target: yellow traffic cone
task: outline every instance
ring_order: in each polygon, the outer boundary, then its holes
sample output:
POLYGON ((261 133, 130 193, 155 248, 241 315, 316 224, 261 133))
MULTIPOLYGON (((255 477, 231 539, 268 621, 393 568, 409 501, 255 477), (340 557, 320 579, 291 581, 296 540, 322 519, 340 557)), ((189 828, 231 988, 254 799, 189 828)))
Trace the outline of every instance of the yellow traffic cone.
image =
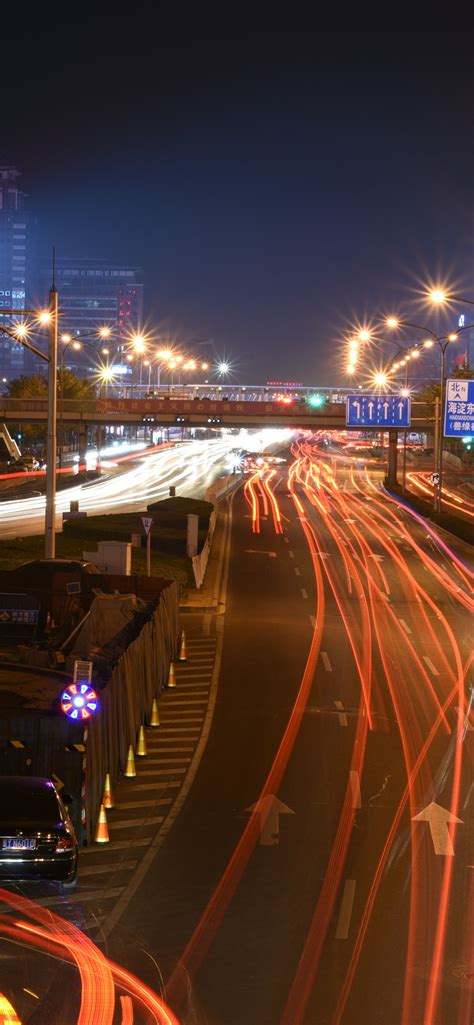
POLYGON ((172 688, 176 687, 174 664, 171 661, 169 669, 169 674, 167 684, 167 688, 172 688))
POLYGON ((160 724, 158 706, 156 698, 154 698, 152 703, 152 707, 150 725, 152 727, 158 727, 160 724))
POLYGON ((109 843, 109 835, 106 814, 103 803, 101 804, 94 840, 98 843, 109 843))
POLYGON ((143 757, 147 755, 147 751, 144 730, 143 724, 140 728, 139 735, 138 743, 136 751, 137 756, 143 757))
POLYGON ((178 661, 183 662, 187 662, 186 648, 185 637, 185 633, 183 629, 181 636, 181 640, 180 651, 178 661))
POLYGON ((108 772, 106 775, 102 801, 104 809, 108 809, 109 810, 114 808, 114 803, 112 791, 110 778, 110 774, 108 772))
POLYGON ((132 778, 136 776, 135 763, 134 754, 132 744, 129 747, 126 765, 124 776, 128 778, 132 778))

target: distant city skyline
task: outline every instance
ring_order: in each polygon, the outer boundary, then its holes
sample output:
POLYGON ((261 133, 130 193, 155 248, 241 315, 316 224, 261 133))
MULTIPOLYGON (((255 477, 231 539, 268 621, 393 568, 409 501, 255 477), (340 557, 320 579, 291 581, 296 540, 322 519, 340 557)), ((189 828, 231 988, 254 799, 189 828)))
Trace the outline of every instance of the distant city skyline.
MULTIPOLYGON (((474 266, 472 238, 472 143, 469 131, 472 87, 469 46, 461 32, 315 32, 255 24, 252 31, 191 20, 184 26, 166 15, 158 33, 144 33, 141 23, 97 16, 93 33, 78 23, 64 48, 62 18, 22 40, 22 75, 13 74, 15 27, 6 30, 5 101, 11 88, 16 125, 5 124, 1 150, 23 170, 22 182, 41 224, 43 258, 48 259, 55 244, 58 259, 74 256, 143 268, 144 324, 187 345, 196 337, 212 339, 220 357, 232 356, 238 375, 247 380, 294 379, 330 385, 344 382, 341 339, 352 323, 393 310, 413 312, 422 283, 439 277, 457 283, 460 294, 473 295, 474 266), (54 56, 52 76, 39 74, 54 56)), ((460 307, 451 312, 450 326, 456 323, 460 307)), ((432 311, 424 310, 425 322, 434 323, 432 311)))

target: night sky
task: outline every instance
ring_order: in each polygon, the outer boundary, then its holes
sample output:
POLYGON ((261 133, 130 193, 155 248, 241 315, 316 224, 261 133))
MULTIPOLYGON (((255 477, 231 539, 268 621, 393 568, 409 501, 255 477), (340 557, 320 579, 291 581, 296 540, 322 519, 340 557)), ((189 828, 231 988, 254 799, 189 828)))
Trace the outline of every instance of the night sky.
POLYGON ((23 183, 40 218, 45 250, 56 244, 58 255, 105 257, 140 265, 144 271, 147 323, 186 341, 195 337, 213 337, 219 352, 234 359, 240 380, 290 379, 319 384, 342 383, 339 339, 350 321, 395 306, 412 314, 415 291, 426 278, 447 277, 472 298, 473 262, 472 227, 473 174, 471 40, 462 33, 319 32, 239 20, 222 27, 213 17, 191 24, 182 10, 175 22, 162 13, 154 23, 140 4, 125 17, 60 16, 60 23, 30 22, 21 36, 19 27, 4 28, 2 42, 2 125, 0 160, 16 163, 24 172, 23 183))

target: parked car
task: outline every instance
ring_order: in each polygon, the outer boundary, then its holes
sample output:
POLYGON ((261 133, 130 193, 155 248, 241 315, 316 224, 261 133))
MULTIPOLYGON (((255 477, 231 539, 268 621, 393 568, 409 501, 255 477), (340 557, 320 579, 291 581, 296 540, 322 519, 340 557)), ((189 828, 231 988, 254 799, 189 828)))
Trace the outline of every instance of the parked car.
POLYGON ((78 845, 73 825, 65 805, 72 800, 64 795, 62 799, 51 779, 38 777, 1 776, 0 781, 0 883, 8 880, 23 881, 46 880, 59 881, 65 892, 73 889, 77 881, 78 845))
POLYGON ((100 570, 91 562, 83 560, 77 560, 62 558, 45 558, 30 561, 17 567, 17 572, 26 573, 31 572, 37 575, 38 571, 48 573, 64 572, 67 573, 82 573, 99 574, 100 570))
POLYGON ((35 457, 31 455, 24 455, 9 462, 9 468, 11 472, 18 472, 22 471, 27 472, 32 472, 41 469, 41 465, 35 457))

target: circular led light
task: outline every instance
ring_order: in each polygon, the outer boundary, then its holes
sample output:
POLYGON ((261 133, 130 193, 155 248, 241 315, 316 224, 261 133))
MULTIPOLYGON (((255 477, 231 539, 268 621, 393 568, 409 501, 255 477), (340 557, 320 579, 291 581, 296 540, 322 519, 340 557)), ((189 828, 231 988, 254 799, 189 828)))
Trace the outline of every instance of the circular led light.
POLYGON ((88 719, 98 709, 98 700, 96 692, 91 688, 89 684, 81 683, 71 683, 63 693, 61 699, 61 711, 70 718, 76 721, 88 719))

